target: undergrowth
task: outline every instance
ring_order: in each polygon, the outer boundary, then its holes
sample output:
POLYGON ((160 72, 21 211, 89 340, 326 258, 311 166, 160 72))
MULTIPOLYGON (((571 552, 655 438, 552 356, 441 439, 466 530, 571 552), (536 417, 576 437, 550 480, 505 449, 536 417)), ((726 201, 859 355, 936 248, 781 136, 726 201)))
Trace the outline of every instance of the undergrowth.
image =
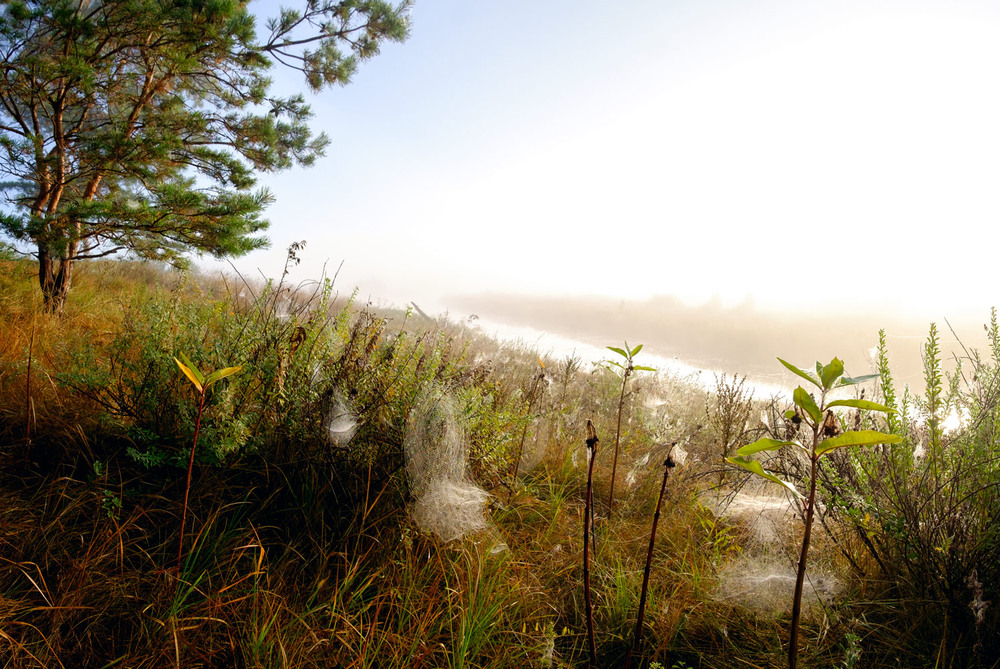
MULTIPOLYGON (((4 262, 0 274, 0 651, 5 667, 583 667, 588 656, 580 545, 587 463, 583 426, 589 418, 607 446, 620 426, 615 508, 607 509, 613 467, 605 447, 596 461, 592 580, 598 665, 620 667, 632 640, 652 518, 667 453, 688 456, 670 479, 654 546, 642 643, 633 665, 687 668, 782 667, 788 615, 718 596, 728 567, 755 555, 754 531, 741 517, 722 513, 719 458, 740 435, 782 429, 775 419, 757 426, 756 415, 779 416, 780 399, 754 399, 735 376, 711 392, 665 373, 638 375, 623 394, 621 377, 572 357, 560 359, 489 339, 468 325, 359 303, 325 279, 304 286, 179 275, 154 266, 107 262, 82 267, 63 318, 43 314, 29 263, 4 262), (410 411, 431 385, 452 397, 468 440, 468 477, 490 494, 486 529, 447 544, 421 532, 407 513, 411 498, 403 451, 410 411), (240 373, 219 382, 206 399, 188 510, 188 539, 179 575, 174 569, 186 469, 197 406, 173 359, 181 351, 203 370, 242 364, 240 373)), ((968 603, 948 596, 970 572, 960 571, 942 589, 916 588, 916 576, 901 562, 921 546, 891 538, 906 530, 870 483, 857 489, 885 512, 876 518, 867 505, 829 503, 830 539, 816 539, 817 562, 841 573, 846 584, 833 601, 818 602, 803 622, 802 666, 947 666, 968 657, 990 667, 988 633, 996 630, 995 607, 956 640, 920 602, 931 599, 948 611, 968 603), (874 550, 868 554, 855 526, 864 523, 874 550), (879 559, 892 578, 872 578, 879 559)), ((996 362, 975 362, 977 380, 954 395, 976 418, 973 431, 940 439, 990 451, 998 421, 971 398, 994 395, 996 362)), ((994 562, 964 539, 945 548, 978 568, 983 600, 995 601, 994 562)), ((905 465, 855 461, 826 482, 829 500, 865 467, 905 465)), ((954 477, 965 460, 944 453, 939 473, 954 477)), ((773 553, 788 554, 797 541, 791 523, 773 553)), ((991 498, 976 498, 977 513, 996 512, 991 498)), ((922 444, 914 423, 894 427, 922 444)), ((927 535, 934 552, 946 534, 927 535)))

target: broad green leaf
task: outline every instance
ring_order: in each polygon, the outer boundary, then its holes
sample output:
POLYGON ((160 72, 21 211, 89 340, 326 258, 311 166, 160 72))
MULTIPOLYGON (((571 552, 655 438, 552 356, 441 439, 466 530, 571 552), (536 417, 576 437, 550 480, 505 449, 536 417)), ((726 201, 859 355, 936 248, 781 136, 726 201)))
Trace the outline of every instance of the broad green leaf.
POLYGON ((878 378, 879 374, 871 374, 855 377, 842 377, 836 387, 840 387, 859 384, 878 378))
POLYGON ((758 452, 770 450, 777 450, 785 446, 795 446, 797 442, 778 440, 764 437, 750 444, 745 445, 737 449, 736 453, 741 456, 747 456, 758 452))
POLYGON ((196 377, 192 369, 183 363, 176 357, 173 358, 182 372, 195 386, 199 393, 203 393, 204 391, 202 385, 196 377))
POLYGON ((796 411, 791 409, 785 411, 783 415, 787 419, 791 419, 796 415, 796 411))
POLYGON ((630 356, 634 357, 636 355, 642 350, 643 346, 643 344, 639 344, 630 352, 630 356))
POLYGON ((794 403, 805 411, 812 420, 814 424, 818 424, 822 422, 823 418, 823 414, 816 402, 808 393, 805 389, 800 386, 793 391, 793 399, 794 403))
POLYGON ((833 449, 852 446, 863 446, 879 444, 890 444, 902 441, 901 436, 870 430, 863 430, 859 431, 849 431, 837 436, 829 438, 820 443, 816 450, 817 455, 821 455, 833 449))
POLYGON ((875 402, 859 399, 845 399, 841 400, 835 400, 827 404, 828 408, 840 406, 866 410, 879 411, 885 413, 896 413, 896 410, 875 402))
POLYGON ((637 371, 651 371, 655 372, 656 368, 645 366, 636 365, 632 368, 637 371))
POLYGON ((802 498, 803 496, 792 484, 763 469, 762 465, 758 461, 737 456, 725 459, 729 463, 735 465, 773 482, 783 486, 797 498, 802 498))
POLYGON ((794 373, 820 388, 822 387, 821 384, 817 378, 805 371, 780 358, 777 358, 785 367, 794 373))
POLYGON ((211 385, 215 382, 222 379, 237 373, 242 369, 242 366, 238 366, 234 367, 229 367, 217 370, 207 376, 205 385, 207 387, 211 385))
POLYGON ((628 358, 628 354, 622 349, 617 347, 608 346, 607 348, 612 351, 626 358, 628 358))
POLYGON ((193 373, 195 377, 199 383, 204 384, 204 375, 200 371, 196 365, 181 351, 179 354, 181 360, 193 373))
POLYGON ((819 373, 822 384, 825 389, 831 389, 836 380, 844 374, 844 366, 842 361, 835 357, 830 363, 822 368, 819 373))

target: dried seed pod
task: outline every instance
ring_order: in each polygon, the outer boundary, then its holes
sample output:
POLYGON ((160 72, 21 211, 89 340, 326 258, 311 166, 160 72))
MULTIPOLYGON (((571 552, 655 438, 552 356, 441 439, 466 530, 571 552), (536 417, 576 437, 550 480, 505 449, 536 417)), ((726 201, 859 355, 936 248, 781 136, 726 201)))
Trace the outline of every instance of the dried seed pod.
POLYGON ((822 428, 823 435, 827 437, 834 437, 840 433, 840 429, 837 423, 837 421, 832 410, 828 410, 826 414, 822 428))

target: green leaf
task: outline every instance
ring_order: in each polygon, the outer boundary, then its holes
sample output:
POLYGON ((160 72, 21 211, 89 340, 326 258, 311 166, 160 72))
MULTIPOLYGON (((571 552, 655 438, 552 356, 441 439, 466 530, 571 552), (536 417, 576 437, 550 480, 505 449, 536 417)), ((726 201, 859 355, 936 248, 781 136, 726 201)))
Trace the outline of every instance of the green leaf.
POLYGON ((794 373, 818 387, 822 388, 821 384, 817 378, 805 371, 780 358, 777 358, 785 367, 794 373))
POLYGON ((819 373, 824 389, 831 389, 834 382, 844 374, 844 366, 842 361, 835 357, 830 363, 822 368, 819 373))
POLYGON ((896 413, 896 410, 875 402, 859 399, 845 399, 841 400, 835 400, 827 404, 828 408, 840 406, 866 410, 879 411, 885 413, 896 413))
POLYGON ((222 379, 237 373, 242 369, 242 366, 238 366, 234 367, 229 367, 218 370, 208 375, 205 385, 207 387, 211 385, 215 382, 222 379))
POLYGON ((815 425, 822 422, 823 418, 823 413, 812 397, 808 393, 805 389, 800 386, 793 391, 793 399, 794 403, 805 411, 810 417, 815 425))
POLYGON ((845 377, 841 378, 836 387, 841 387, 863 383, 880 377, 878 374, 869 374, 856 377, 845 377))
POLYGON ((816 454, 820 455, 837 448, 853 446, 865 446, 870 445, 899 443, 903 439, 898 435, 888 434, 871 430, 862 430, 860 431, 849 431, 835 437, 829 438, 820 443, 816 450, 816 454))
POLYGON ((619 354, 627 359, 629 357, 627 353, 622 349, 617 347, 608 346, 607 348, 612 351, 619 354))
POLYGON ((736 453, 741 456, 747 456, 762 451, 777 450, 785 446, 795 446, 797 442, 778 440, 764 437, 750 444, 745 445, 737 449, 736 453))
POLYGON ((199 393, 205 393, 202 385, 194 374, 194 370, 183 363, 177 358, 177 357, 173 357, 182 372, 195 386, 199 393))
POLYGON ((758 461, 738 456, 727 458, 726 461, 773 482, 783 486, 797 498, 802 498, 803 496, 792 484, 764 470, 762 466, 758 461))
POLYGON ((200 371, 196 365, 182 352, 180 352, 179 355, 185 366, 191 370, 196 378, 200 384, 204 384, 204 375, 200 371))
POLYGON ((643 344, 638 344, 630 353, 630 357, 634 357, 636 355, 642 350, 643 346, 643 344))
POLYGON ((651 371, 655 372, 656 370, 655 368, 646 366, 635 365, 633 368, 636 371, 651 371))

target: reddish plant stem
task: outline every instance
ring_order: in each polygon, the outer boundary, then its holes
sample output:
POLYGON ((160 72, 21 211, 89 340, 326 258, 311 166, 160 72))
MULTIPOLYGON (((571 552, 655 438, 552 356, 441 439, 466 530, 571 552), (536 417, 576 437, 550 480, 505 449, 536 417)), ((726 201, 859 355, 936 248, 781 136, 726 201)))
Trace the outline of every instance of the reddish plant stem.
POLYGON ((675 466, 674 460, 669 455, 664 462, 664 473, 656 507, 654 514, 642 585, 636 625, 632 647, 627 651, 625 668, 630 669, 633 653, 638 651, 641 640, 644 617, 644 612, 647 596, 649 579, 654 550, 656 533, 666 487, 670 470, 675 466))
MULTIPOLYGON (((805 526, 797 572, 793 603, 790 638, 789 643, 789 669, 796 669, 797 665, 798 644, 802 597, 805 572, 815 505, 816 484, 818 457, 814 446, 811 458, 810 487, 805 509, 805 526)), ((818 437, 814 437, 814 441, 818 442, 818 437)))
POLYGON ((187 510, 194 462, 197 443, 200 430, 200 426, 206 395, 205 389, 201 394, 198 410, 192 447, 190 453, 183 504, 182 509, 177 561, 178 585, 181 572, 183 555, 183 547, 187 510))
POLYGON ((588 420, 587 426, 588 438, 586 442, 590 456, 587 484, 585 499, 583 539, 583 560, 584 590, 588 635, 589 659, 588 667, 593 667, 596 663, 596 645, 594 632, 593 611, 590 584, 589 551, 588 533, 590 529, 590 521, 592 502, 592 480, 594 463, 596 459, 598 438, 592 423, 588 420))

